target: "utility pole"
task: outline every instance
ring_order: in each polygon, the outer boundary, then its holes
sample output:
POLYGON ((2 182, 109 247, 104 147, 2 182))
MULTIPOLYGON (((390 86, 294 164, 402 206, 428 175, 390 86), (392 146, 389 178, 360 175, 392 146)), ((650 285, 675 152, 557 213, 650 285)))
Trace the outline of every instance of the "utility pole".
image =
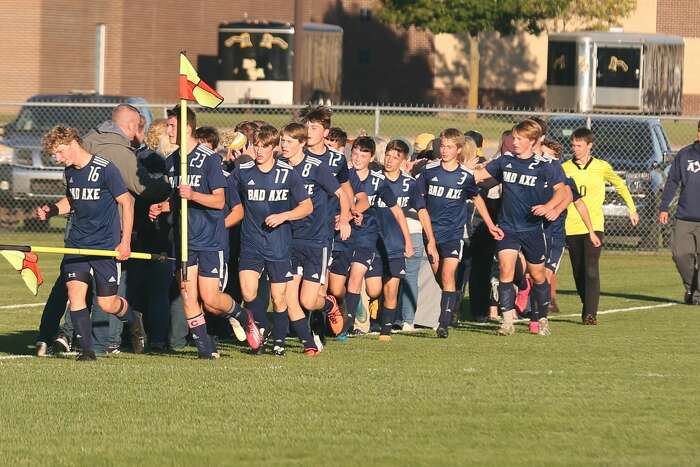
POLYGON ((293 103, 298 104, 302 103, 303 96, 302 93, 302 71, 303 63, 302 58, 303 52, 302 52, 304 40, 303 28, 304 20, 304 0, 295 0, 294 9, 294 28, 295 32, 294 37, 293 81, 293 103))

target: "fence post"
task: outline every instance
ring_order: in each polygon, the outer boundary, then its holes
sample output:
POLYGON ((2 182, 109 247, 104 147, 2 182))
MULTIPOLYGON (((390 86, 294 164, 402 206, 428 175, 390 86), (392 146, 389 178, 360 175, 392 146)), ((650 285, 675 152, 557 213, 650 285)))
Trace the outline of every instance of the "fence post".
POLYGON ((380 108, 376 106, 374 113, 374 136, 377 137, 379 136, 380 126, 380 108))

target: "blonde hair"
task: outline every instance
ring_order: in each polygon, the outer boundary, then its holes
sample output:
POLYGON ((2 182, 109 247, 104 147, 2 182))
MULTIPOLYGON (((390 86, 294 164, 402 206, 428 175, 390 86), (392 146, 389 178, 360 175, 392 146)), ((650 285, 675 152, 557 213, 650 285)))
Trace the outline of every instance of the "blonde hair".
POLYGON ((288 124, 284 127, 282 131, 282 135, 291 137, 301 143, 305 142, 307 138, 308 131, 305 125, 298 123, 293 122, 288 124))
POLYGON ((43 147, 47 153, 53 153, 57 146, 63 144, 68 144, 73 141, 77 141, 80 145, 81 139, 76 129, 71 127, 55 126, 43 136, 42 143, 43 147))
POLYGON ((473 159, 478 157, 478 149, 474 140, 470 137, 466 137, 465 140, 464 146, 461 153, 460 158, 460 163, 465 164, 473 159))
POLYGON ((515 135, 526 138, 531 141, 538 141, 541 137, 543 133, 542 126, 535 121, 527 119, 522 121, 515 126, 512 131, 513 135, 515 135))
POLYGON ((438 138, 448 140, 454 143, 460 150, 458 155, 458 159, 461 164, 464 159, 464 150, 466 142, 466 139, 464 135, 460 130, 453 128, 449 128, 441 131, 438 138))
POLYGON ((158 119, 151 124, 145 136, 145 143, 148 148, 162 156, 167 156, 176 150, 178 146, 175 144, 170 143, 169 138, 166 133, 167 127, 167 119, 158 119))

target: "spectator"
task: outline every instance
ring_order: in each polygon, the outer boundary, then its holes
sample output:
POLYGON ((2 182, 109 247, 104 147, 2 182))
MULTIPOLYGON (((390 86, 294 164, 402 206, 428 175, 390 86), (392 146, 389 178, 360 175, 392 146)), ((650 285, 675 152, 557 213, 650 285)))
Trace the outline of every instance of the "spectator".
POLYGON ((202 144, 208 147, 214 151, 216 151, 219 146, 220 139, 218 130, 216 128, 208 126, 204 126, 196 129, 195 132, 195 137, 198 143, 202 144))

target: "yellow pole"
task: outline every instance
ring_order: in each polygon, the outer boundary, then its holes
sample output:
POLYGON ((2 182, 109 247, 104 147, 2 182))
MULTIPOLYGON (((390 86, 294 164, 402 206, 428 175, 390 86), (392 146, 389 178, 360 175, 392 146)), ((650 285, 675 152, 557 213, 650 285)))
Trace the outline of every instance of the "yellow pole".
MULTIPOLYGON (((90 249, 80 248, 58 247, 33 246, 25 245, 0 245, 0 251, 15 251, 39 253, 64 254, 70 254, 88 256, 113 257, 117 257, 117 252, 112 250, 90 249)), ((129 259, 156 260, 164 260, 173 259, 163 255, 138 252, 132 252, 129 259)))
MULTIPOLYGON (((188 184, 187 168, 188 164, 187 131, 187 101, 184 99, 180 99, 180 145, 179 149, 180 159, 180 184, 188 184)), ((183 281, 187 281, 188 240, 188 200, 181 197, 181 208, 180 212, 181 222, 181 272, 183 281)))

